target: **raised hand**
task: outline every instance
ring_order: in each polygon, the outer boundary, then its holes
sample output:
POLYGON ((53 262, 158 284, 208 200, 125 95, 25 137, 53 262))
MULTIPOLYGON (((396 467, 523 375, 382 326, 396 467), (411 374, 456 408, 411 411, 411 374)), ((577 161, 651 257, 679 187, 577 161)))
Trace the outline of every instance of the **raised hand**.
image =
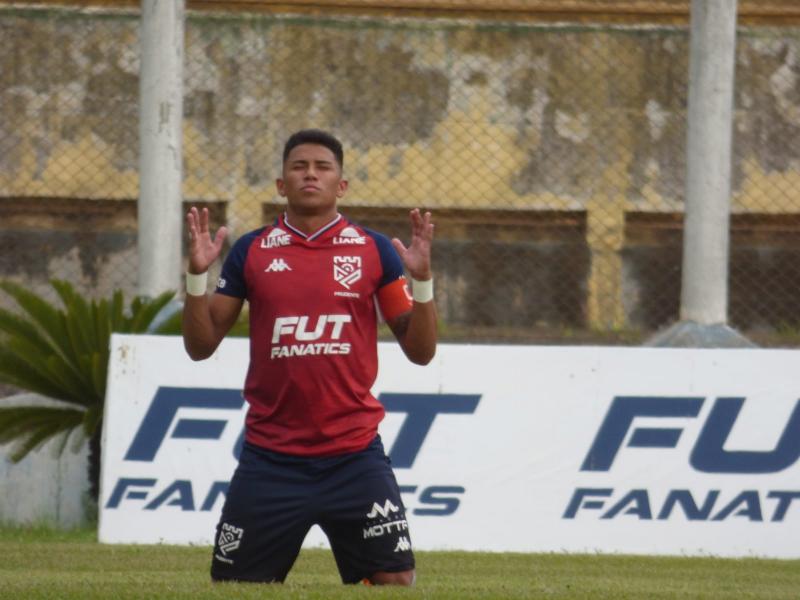
POLYGON ((186 216, 189 238, 189 257, 188 272, 195 274, 205 273, 210 266, 217 259, 221 253, 223 243, 227 234, 227 229, 224 225, 218 229, 216 236, 212 237, 209 227, 209 217, 208 208, 203 208, 200 212, 196 207, 192 207, 186 216))
POLYGON ((425 212, 423 216, 417 208, 410 211, 411 229, 411 242, 407 248, 399 239, 394 238, 392 242, 411 277, 419 281, 425 281, 432 278, 431 263, 431 249, 434 231, 434 226, 431 220, 431 212, 425 212))

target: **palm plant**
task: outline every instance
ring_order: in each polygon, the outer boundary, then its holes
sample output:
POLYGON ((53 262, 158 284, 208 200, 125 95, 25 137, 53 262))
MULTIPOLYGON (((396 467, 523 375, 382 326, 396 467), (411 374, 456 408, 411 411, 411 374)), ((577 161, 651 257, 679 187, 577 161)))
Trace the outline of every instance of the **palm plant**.
MULTIPOLYGON (((0 398, 0 444, 15 442, 10 459, 16 463, 51 439, 59 439, 56 450, 60 456, 71 438, 73 452, 89 439, 89 478, 91 495, 96 501, 99 488, 100 444, 111 332, 136 333, 149 331, 159 313, 174 298, 175 292, 166 292, 153 299, 136 297, 126 309, 122 291, 116 291, 110 299, 86 301, 67 281, 52 280, 51 284, 64 306, 59 308, 19 285, 8 281, 0 281, 0 288, 13 298, 22 311, 18 314, 0 308, 0 382, 60 401, 57 405, 37 406, 4 405, 0 398)), ((155 329, 153 333, 176 333, 180 329, 178 314, 155 329)))

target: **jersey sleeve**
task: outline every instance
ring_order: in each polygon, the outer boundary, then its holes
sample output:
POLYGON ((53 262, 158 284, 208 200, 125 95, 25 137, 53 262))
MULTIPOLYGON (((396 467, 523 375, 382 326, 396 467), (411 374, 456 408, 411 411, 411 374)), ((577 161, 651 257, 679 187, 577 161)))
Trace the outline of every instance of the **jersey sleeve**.
POLYGON ((249 233, 239 238, 224 261, 215 292, 243 299, 247 298, 247 286, 245 278, 245 266, 248 252, 253 242, 264 229, 260 229, 249 233))
POLYGON ((380 312, 387 321, 412 310, 413 302, 404 273, 402 261, 388 238, 381 234, 367 230, 367 233, 374 239, 379 255, 383 273, 378 288, 376 295, 380 312))

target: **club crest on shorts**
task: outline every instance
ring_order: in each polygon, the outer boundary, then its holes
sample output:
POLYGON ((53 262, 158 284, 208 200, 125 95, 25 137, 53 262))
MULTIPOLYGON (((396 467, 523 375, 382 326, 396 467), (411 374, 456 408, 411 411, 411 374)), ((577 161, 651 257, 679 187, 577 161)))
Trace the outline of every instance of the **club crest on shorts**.
POLYGON ((360 256, 333 256, 333 266, 334 280, 347 289, 361 278, 362 272, 362 261, 360 256))
POLYGON ((220 533, 218 538, 217 545, 220 551, 225 556, 239 548, 244 533, 243 528, 235 527, 226 523, 222 523, 220 530, 220 533))

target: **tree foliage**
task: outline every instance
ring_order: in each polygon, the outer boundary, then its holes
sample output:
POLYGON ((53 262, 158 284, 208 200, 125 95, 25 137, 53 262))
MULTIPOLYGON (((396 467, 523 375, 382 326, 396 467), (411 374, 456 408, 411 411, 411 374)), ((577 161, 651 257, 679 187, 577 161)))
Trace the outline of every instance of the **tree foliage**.
POLYGON ((62 307, 55 306, 40 296, 13 282, 0 281, 0 289, 13 298, 21 311, 14 312, 0 308, 0 382, 61 401, 58 405, 36 406, 3 405, 12 398, 0 399, 0 444, 15 443, 10 459, 16 462, 51 439, 60 438, 60 453, 72 436, 76 449, 84 439, 98 435, 103 415, 109 357, 110 338, 112 333, 178 333, 180 320, 173 318, 151 330, 156 318, 176 294, 170 290, 154 298, 135 297, 126 308, 122 291, 117 290, 110 299, 93 300, 82 297, 68 281, 52 280, 51 284, 60 299, 62 307))

